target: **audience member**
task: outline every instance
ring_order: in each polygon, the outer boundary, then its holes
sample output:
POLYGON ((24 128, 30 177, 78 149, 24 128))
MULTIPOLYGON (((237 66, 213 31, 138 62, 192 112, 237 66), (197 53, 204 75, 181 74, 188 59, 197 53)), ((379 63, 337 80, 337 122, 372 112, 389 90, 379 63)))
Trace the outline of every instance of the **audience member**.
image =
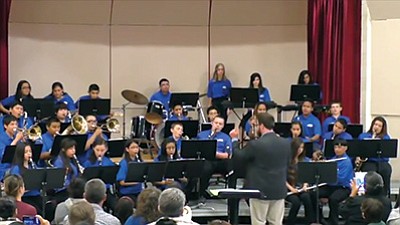
POLYGON ((118 201, 115 207, 115 210, 114 215, 120 220, 121 224, 125 224, 126 220, 133 214, 134 210, 134 204, 133 200, 130 197, 126 196, 122 196, 118 201))
MULTIPOLYGON (((399 208, 400 204, 400 197, 399 195, 394 206, 394 208, 390 213, 389 218, 387 220, 387 225, 400 225, 400 212, 399 208)), ((400 192, 400 189, 399 190, 400 192)))
POLYGON ((1 197, 0 200, 0 221, 1 219, 0 225, 8 225, 18 220, 16 219, 17 213, 17 206, 13 198, 7 197, 1 197))
POLYGON ((371 198, 366 198, 362 203, 361 208, 362 216, 368 223, 368 225, 387 225, 381 220, 383 211, 383 206, 381 202, 379 200, 371 198))
POLYGON ((70 225, 75 225, 80 224, 83 222, 86 224, 90 225, 94 225, 96 217, 94 211, 93 207, 87 202, 85 201, 81 201, 76 203, 71 206, 68 215, 68 220, 70 225))
POLYGON ((142 225, 147 224, 153 222, 158 219, 161 215, 159 211, 158 210, 158 200, 161 193, 162 192, 158 189, 154 187, 151 187, 147 188, 139 194, 137 201, 137 205, 135 213, 131 216, 128 219, 125 223, 125 225, 142 225))

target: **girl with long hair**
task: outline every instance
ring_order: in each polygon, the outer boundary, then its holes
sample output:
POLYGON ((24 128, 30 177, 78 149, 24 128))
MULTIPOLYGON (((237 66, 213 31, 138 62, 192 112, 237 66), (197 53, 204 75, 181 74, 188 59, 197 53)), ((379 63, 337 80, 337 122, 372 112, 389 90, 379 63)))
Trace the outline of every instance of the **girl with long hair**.
POLYGON ((230 90, 232 86, 230 80, 226 77, 225 72, 225 66, 221 63, 217 63, 214 70, 212 79, 209 81, 207 95, 209 99, 209 106, 213 105, 217 108, 221 116, 226 119, 227 118, 226 109, 222 104, 223 101, 227 100, 230 94, 230 90))
POLYGON ((249 88, 254 88, 258 89, 259 97, 259 101, 262 102, 270 102, 271 100, 270 94, 268 88, 264 87, 263 84, 261 76, 258 72, 253 72, 250 77, 250 81, 249 88))

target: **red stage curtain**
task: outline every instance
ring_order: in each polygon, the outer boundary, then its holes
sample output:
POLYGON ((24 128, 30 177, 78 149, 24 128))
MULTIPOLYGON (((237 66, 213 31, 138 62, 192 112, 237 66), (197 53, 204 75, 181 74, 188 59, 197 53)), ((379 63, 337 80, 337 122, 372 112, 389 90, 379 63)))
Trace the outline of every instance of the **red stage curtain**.
POLYGON ((8 25, 10 9, 11 4, 11 0, 1 0, 0 3, 0 99, 2 99, 8 96, 8 25))
POLYGON ((344 109, 343 114, 349 116, 353 123, 358 123, 360 119, 360 97, 361 49, 361 0, 308 0, 308 66, 310 73, 321 86, 323 93, 323 99, 322 103, 328 104, 333 100, 340 100, 343 104, 344 109))

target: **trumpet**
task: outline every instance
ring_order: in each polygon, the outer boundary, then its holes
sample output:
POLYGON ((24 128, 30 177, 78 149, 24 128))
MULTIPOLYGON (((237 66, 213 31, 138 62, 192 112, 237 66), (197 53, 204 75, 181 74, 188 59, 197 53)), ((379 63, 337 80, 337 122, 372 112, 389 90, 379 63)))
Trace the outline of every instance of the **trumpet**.
POLYGON ((83 174, 85 168, 81 165, 75 154, 74 153, 73 157, 78 167, 80 175, 81 174, 83 174))
POLYGON ((103 124, 100 126, 95 126, 96 128, 100 128, 107 131, 111 133, 119 133, 120 131, 120 125, 119 121, 115 118, 110 118, 108 119, 107 119, 105 124, 103 124))
POLYGON ((35 141, 41 138, 42 134, 42 131, 37 122, 36 124, 32 125, 29 129, 25 128, 18 128, 14 129, 14 132, 22 132, 24 137, 30 140, 35 141))

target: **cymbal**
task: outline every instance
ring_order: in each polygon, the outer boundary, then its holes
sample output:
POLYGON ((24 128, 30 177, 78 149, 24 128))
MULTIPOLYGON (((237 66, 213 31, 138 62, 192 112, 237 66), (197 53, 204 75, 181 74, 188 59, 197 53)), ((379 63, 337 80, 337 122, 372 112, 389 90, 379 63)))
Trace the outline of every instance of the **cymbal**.
POLYGON ((148 101, 147 97, 140 93, 132 90, 123 90, 121 93, 124 98, 128 101, 139 105, 145 105, 149 102, 148 101))

